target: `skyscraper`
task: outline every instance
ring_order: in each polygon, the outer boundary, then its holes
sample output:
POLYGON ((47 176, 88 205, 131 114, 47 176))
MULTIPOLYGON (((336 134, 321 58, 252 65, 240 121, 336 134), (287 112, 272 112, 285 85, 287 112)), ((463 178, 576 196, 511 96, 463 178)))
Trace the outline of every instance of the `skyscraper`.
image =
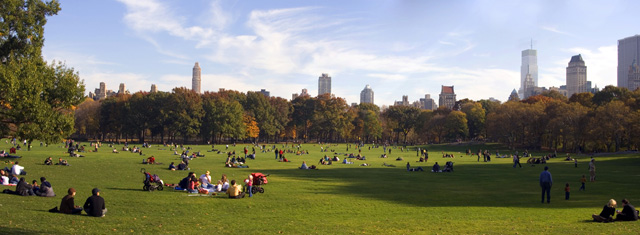
POLYGON ((96 92, 96 94, 98 98, 98 100, 101 99, 105 99, 107 97, 107 93, 106 84, 104 82, 100 82, 99 91, 100 92, 96 92))
POLYGON ((374 102, 374 93, 370 86, 367 84, 363 90, 361 91, 360 98, 360 104, 367 103, 373 104, 374 102))
POLYGON ((640 66, 638 65, 638 61, 634 61, 632 65, 630 67, 628 73, 628 86, 629 90, 634 91, 639 88, 640 88, 640 66))
POLYGON ((192 86, 192 90, 197 93, 200 94, 201 92, 201 69, 198 62, 196 62, 194 67, 193 67, 192 86))
POLYGON ((630 67, 634 61, 640 61, 640 35, 633 36, 618 40, 618 75, 617 79, 618 87, 623 87, 630 88, 628 85, 630 67))
POLYGON ((126 87, 124 83, 120 83, 119 87, 118 94, 124 94, 126 90, 126 87))
POLYGON ((566 78, 567 92, 568 90, 567 96, 570 97, 574 94, 579 93, 587 92, 587 68, 583 59, 580 54, 572 57, 566 69, 566 78))
POLYGON ((526 80, 527 78, 527 74, 530 74, 531 78, 533 82, 533 86, 538 87, 538 76, 537 55, 537 51, 532 49, 528 49, 523 51, 522 52, 521 78, 520 96, 524 97, 524 95, 529 87, 528 88, 526 80))
POLYGON ((319 77, 318 84, 318 95, 327 94, 331 94, 331 77, 329 77, 327 73, 323 73, 322 76, 319 77))
POLYGON ((454 86, 442 86, 440 95, 439 96, 439 106, 441 107, 445 107, 452 110, 455 105, 456 101, 456 95, 454 91, 454 86))

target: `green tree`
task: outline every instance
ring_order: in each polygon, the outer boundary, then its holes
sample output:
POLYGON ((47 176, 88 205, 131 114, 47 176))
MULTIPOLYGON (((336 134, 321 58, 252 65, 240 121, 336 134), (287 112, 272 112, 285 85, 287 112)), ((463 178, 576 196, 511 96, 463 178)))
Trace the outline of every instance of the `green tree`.
POLYGON ((469 102, 461 105, 461 111, 465 113, 468 123, 467 123, 469 135, 472 138, 483 137, 485 126, 485 118, 486 120, 485 110, 481 103, 475 102, 469 102))
POLYGON ((246 127, 243 121, 244 112, 239 102, 235 100, 228 100, 220 98, 207 98, 203 103, 204 116, 202 121, 201 134, 205 140, 216 140, 216 138, 221 139, 226 137, 231 138, 245 138, 246 127))
MULTIPOLYGON (((416 127, 418 118, 421 112, 418 108, 407 106, 390 106, 383 114, 383 115, 394 130, 397 134, 402 133, 404 137, 404 143, 407 144, 407 136, 410 131, 416 127)), ((399 142, 398 138, 396 138, 396 142, 399 142)))
POLYGON ((467 125, 468 121, 467 122, 466 114, 460 111, 453 111, 446 117, 445 124, 445 131, 448 138, 452 141, 460 140, 464 140, 468 135, 469 130, 467 125))
POLYGON ((201 123, 201 119, 203 115, 202 106, 202 101, 201 96, 189 89, 182 87, 178 88, 174 88, 173 92, 169 98, 169 103, 171 108, 169 112, 170 119, 173 121, 173 125, 171 126, 172 132, 179 134, 185 143, 188 139, 188 138, 199 134, 201 123))
POLYGON ((243 106, 246 113, 255 118, 261 133, 261 136, 266 138, 274 136, 277 132, 281 129, 276 120, 276 112, 275 108, 271 105, 267 97, 265 97, 262 93, 256 92, 248 92, 246 96, 246 100, 243 106))
POLYGON ((11 134, 26 139, 30 142, 36 138, 48 143, 57 142, 73 133, 74 127, 73 108, 83 101, 84 86, 80 80, 78 74, 61 63, 54 63, 48 64, 42 59, 41 50, 44 40, 43 34, 47 16, 55 15, 60 9, 57 1, 44 2, 37 0, 5 0, 0 3, 0 122, 0 128, 7 130, 9 126, 14 126, 16 132, 11 134))

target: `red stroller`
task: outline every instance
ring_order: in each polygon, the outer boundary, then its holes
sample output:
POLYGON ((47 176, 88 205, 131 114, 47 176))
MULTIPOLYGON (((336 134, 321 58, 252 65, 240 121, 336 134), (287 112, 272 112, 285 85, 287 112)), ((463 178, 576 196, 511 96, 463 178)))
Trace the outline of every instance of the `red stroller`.
POLYGON ((253 177, 253 185, 251 189, 253 194, 256 194, 257 192, 264 193, 264 188, 261 186, 268 183, 267 176, 269 176, 269 174, 265 175, 261 173, 253 173, 251 174, 253 177))
POLYGON ((145 176, 143 189, 145 191, 152 191, 157 190, 162 191, 163 189, 163 182, 159 177, 158 175, 154 174, 153 175, 145 171, 147 170, 143 168, 141 170, 145 176))

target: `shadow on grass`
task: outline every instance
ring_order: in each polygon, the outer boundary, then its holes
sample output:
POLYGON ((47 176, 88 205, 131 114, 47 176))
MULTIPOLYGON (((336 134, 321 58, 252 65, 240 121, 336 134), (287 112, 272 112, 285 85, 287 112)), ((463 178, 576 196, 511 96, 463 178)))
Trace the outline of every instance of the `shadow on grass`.
POLYGON ((14 228, 4 227, 0 227, 0 234, 45 234, 45 232, 39 230, 35 230, 22 228, 14 228))
POLYGON ((110 190, 127 191, 137 191, 141 192, 145 190, 142 190, 142 186, 138 187, 140 188, 113 188, 115 187, 108 188, 106 188, 110 190))
POLYGON ((594 208, 594 214, 610 198, 628 198, 632 201, 640 199, 636 198, 640 191, 637 186, 640 176, 637 172, 637 167, 640 163, 640 158, 631 158, 627 156, 598 162, 598 183, 587 183, 587 191, 578 191, 581 176, 588 173, 584 167, 575 168, 572 163, 554 160, 547 164, 550 168, 554 181, 551 193, 551 204, 540 204, 541 190, 539 186, 539 175, 544 166, 529 167, 523 164, 523 168, 512 168, 512 164, 496 163, 464 164, 455 167, 454 173, 432 173, 429 166, 423 166, 425 172, 409 172, 403 167, 392 168, 378 167, 347 168, 331 166, 320 166, 320 170, 281 169, 266 170, 262 172, 283 177, 307 179, 314 184, 301 186, 302 193, 335 195, 339 194, 388 201, 422 207, 515 207, 544 208, 594 208), (571 200, 564 200, 564 183, 571 183, 571 200))

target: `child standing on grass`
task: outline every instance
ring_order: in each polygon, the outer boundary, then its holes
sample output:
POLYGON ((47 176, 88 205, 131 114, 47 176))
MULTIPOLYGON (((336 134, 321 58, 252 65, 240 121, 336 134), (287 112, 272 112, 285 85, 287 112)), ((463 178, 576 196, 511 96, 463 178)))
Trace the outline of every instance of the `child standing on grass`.
POLYGON ((586 176, 584 175, 582 175, 581 182, 581 186, 579 190, 586 191, 585 186, 586 180, 586 176))
POLYGON ((577 168, 578 162, 577 158, 574 158, 574 162, 575 168, 577 168))
POLYGON ((569 200, 570 194, 570 190, 569 183, 566 183, 565 190, 565 200, 569 200))

